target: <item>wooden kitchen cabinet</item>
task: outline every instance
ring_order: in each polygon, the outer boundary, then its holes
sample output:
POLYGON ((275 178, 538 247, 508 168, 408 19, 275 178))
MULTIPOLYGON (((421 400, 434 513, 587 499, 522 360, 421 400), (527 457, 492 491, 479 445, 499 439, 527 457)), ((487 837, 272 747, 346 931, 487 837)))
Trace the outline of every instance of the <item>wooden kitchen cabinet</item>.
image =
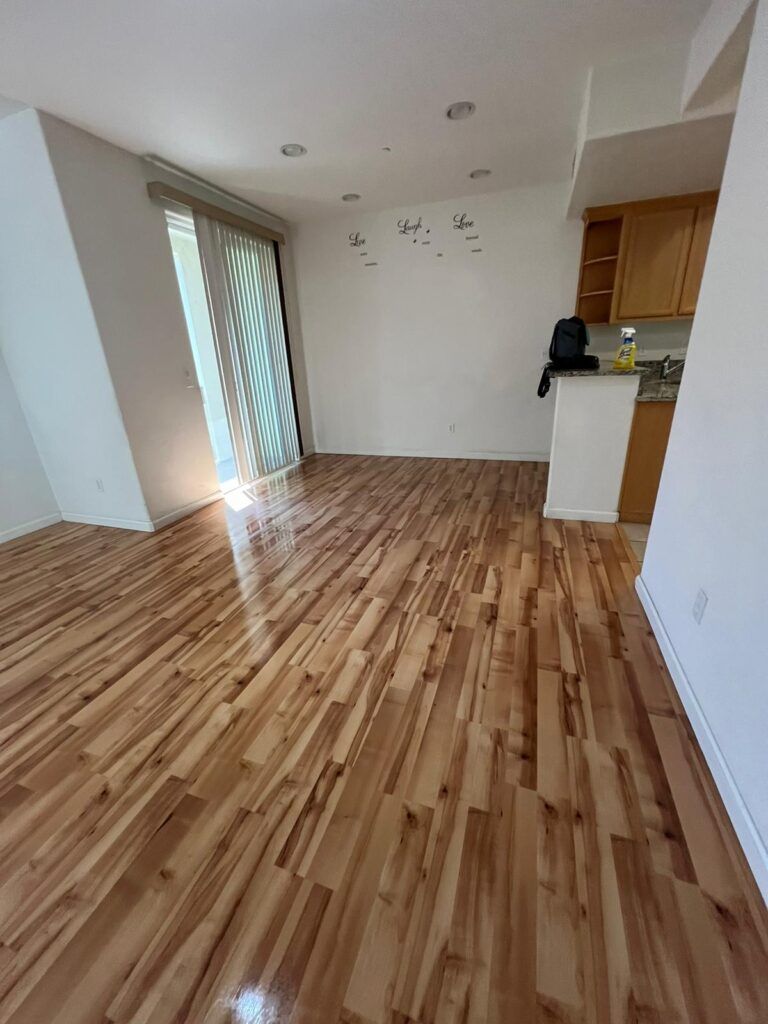
POLYGON ((695 311, 718 195, 717 191, 589 208, 583 213, 585 225, 576 309, 578 315, 591 325, 644 320, 669 320, 692 316, 695 311))
POLYGON ((676 402, 670 401, 636 402, 632 427, 629 440, 619 505, 619 519, 626 522, 650 523, 655 505, 676 402))
POLYGON ((693 315, 695 311, 712 230, 716 208, 715 203, 707 206, 701 206, 697 209, 692 241, 678 310, 681 316, 693 315))
POLYGON ((678 315, 684 279, 692 242, 696 210, 692 208, 650 211, 627 215, 624 224, 625 240, 617 272, 618 285, 613 315, 615 321, 645 318, 671 318, 678 315))

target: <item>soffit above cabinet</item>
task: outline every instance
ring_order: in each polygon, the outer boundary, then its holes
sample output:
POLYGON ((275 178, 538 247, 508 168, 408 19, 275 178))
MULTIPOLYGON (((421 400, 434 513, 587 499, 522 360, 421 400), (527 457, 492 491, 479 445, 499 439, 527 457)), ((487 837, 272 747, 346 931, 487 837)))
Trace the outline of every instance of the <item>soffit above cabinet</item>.
POLYGON ((568 217, 580 216, 585 208, 597 205, 626 202, 648 197, 689 193, 718 188, 722 179, 733 121, 733 113, 586 140, 576 172, 568 210, 568 217))

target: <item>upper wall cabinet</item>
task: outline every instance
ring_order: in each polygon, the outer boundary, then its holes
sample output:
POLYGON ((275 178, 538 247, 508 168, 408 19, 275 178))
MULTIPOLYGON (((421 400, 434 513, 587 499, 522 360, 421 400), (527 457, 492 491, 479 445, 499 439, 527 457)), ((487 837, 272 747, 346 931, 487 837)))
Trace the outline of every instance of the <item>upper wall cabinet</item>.
POLYGON ((679 311, 682 316, 692 316, 695 312, 716 210, 716 204, 697 207, 689 258, 683 283, 679 311))
POLYGON ((633 318, 670 318, 678 315, 684 277, 692 240, 695 208, 630 213, 625 217, 621 252, 618 264, 613 319, 622 320, 633 318))
POLYGON ((587 209, 584 214, 585 225, 576 313, 589 324, 603 324, 634 320, 666 320, 692 316, 695 310, 717 199, 716 191, 587 209))

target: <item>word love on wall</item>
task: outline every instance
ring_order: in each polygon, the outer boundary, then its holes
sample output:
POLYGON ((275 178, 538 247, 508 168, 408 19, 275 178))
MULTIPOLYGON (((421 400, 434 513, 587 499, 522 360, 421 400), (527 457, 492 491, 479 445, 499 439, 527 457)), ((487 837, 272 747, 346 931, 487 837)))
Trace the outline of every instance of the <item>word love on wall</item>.
MULTIPOLYGON (((368 258, 369 254, 366 250, 366 238, 359 232, 353 232, 348 235, 348 245, 357 250, 359 255, 364 258, 368 258)), ((373 260, 369 260, 362 265, 369 267, 378 266, 378 262, 373 260)))
MULTIPOLYGON (((470 233, 475 226, 475 222, 468 217, 466 213, 461 213, 453 215, 453 229, 464 233, 464 241, 472 243, 479 241, 479 233, 470 233)), ((483 251, 480 246, 471 247, 471 253, 479 253, 483 251)))

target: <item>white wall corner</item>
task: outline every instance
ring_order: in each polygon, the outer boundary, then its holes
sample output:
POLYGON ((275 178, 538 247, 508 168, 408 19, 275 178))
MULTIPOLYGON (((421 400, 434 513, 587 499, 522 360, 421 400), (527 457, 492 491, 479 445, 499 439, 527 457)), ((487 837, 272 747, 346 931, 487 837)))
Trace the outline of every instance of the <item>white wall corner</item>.
POLYGON ((757 0, 712 0, 691 42, 682 92, 682 113, 688 113, 699 108, 711 105, 738 88, 743 72, 752 32, 757 0))
POLYGON ((55 524, 61 521, 62 517, 59 512, 55 512, 48 515, 16 525, 13 527, 0 532, 0 544, 4 543, 55 524))
POLYGON ((223 496, 219 490, 205 497, 153 519, 152 526, 156 531, 170 525, 202 508, 219 500, 222 500, 223 496))
POLYGON ((97 526, 102 526, 144 532, 153 532, 155 527, 151 520, 139 520, 110 517, 63 511, 60 518, 66 522, 97 526))
POLYGON ((584 147, 587 138, 591 97, 591 92, 594 67, 589 67, 583 94, 576 134, 576 142, 573 163, 571 171, 571 185, 568 195, 568 202, 566 208, 566 216, 576 216, 570 208, 573 191, 578 175, 584 147))
POLYGON ((768 851, 717 740, 678 656, 651 594, 641 574, 636 579, 636 590, 668 669, 735 831, 762 895, 768 902, 768 851))

